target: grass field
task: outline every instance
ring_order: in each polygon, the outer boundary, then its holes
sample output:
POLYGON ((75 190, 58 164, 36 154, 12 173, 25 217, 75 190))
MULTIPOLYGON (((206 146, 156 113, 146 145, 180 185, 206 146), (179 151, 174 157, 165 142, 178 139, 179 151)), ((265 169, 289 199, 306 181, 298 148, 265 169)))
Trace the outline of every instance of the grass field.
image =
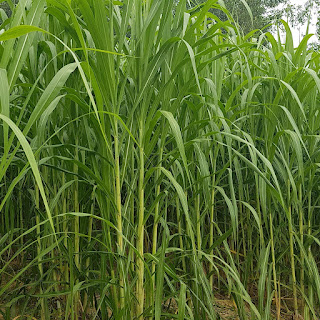
POLYGON ((279 25, 286 31, 286 41, 282 44, 279 36, 258 29, 244 35, 227 11, 214 0, 192 7, 188 1, 156 0, 21 0, 16 4, 9 0, 13 14, 9 19, 1 9, 0 62, 0 309, 2 319, 157 319, 242 319, 320 319, 319 235, 320 165, 319 53, 308 49, 309 34, 295 48, 289 26, 283 20, 279 25), (214 14, 221 9, 230 19, 223 22, 214 14))

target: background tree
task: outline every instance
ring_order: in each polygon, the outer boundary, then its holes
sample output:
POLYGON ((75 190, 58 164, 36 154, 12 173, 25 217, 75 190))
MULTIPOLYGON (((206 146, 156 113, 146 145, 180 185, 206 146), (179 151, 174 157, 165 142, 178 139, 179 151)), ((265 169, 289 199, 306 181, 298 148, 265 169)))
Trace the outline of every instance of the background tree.
MULTIPOLYGON (((251 17, 247 9, 242 0, 220 0, 219 3, 226 7, 230 12, 238 23, 245 35, 253 29, 261 29, 265 27, 269 24, 281 18, 283 14, 283 9, 278 7, 281 4, 286 4, 289 0, 263 0, 259 1, 255 0, 245 0, 246 4, 249 6, 252 13, 253 19, 251 17)), ((214 10, 214 13, 223 21, 228 20, 225 14, 219 10, 214 10)), ((195 0, 194 3, 199 4, 205 2, 205 0, 195 0)))
POLYGON ((294 28, 298 28, 302 30, 301 37, 302 37, 307 33, 314 32, 310 26, 315 23, 316 25, 315 36, 316 34, 317 39, 313 38, 313 42, 308 44, 310 49, 319 50, 320 30, 320 0, 308 0, 302 5, 293 5, 287 2, 280 12, 281 16, 287 21, 290 26, 294 28))
MULTIPOLYGON (((2 24, 3 20, 7 19, 5 18, 7 17, 5 16, 10 17, 12 13, 12 9, 7 1, 5 1, 0 3, 0 25, 2 24)), ((11 1, 11 5, 18 2, 18 0, 14 0, 16 1, 11 1)))
POLYGON ((269 24, 278 19, 281 18, 281 10, 277 8, 280 4, 286 2, 286 0, 263 0, 259 1, 253 0, 246 0, 246 2, 250 8, 253 16, 253 20, 252 21, 249 13, 247 9, 244 5, 241 0, 225 0, 225 6, 231 13, 234 17, 245 34, 249 32, 254 29, 262 29, 269 24))

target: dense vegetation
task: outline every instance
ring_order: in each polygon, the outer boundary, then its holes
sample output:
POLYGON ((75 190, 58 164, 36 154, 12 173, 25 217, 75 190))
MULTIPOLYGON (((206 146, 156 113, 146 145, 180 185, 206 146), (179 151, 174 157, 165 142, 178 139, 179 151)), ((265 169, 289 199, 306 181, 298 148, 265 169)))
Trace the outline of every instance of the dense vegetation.
POLYGON ((255 30, 244 36, 226 10, 213 0, 191 8, 186 0, 144 0, 107 1, 103 0, 21 0, 15 6, 9 1, 13 10, 11 19, 2 14, 4 32, 0 36, 0 201, 0 309, 4 319, 12 319, 21 315, 42 319, 220 319, 219 300, 232 300, 240 319, 285 319, 286 315, 319 320, 320 285, 319 266, 319 185, 320 143, 319 80, 320 57, 318 52, 306 50, 310 34, 294 49, 291 31, 285 22, 286 36, 285 44, 271 34, 255 30), (212 10, 222 10, 230 19, 222 23, 212 10))
MULTIPOLYGON (((254 0, 246 0, 245 3, 240 0, 223 0, 223 4, 230 13, 235 21, 244 33, 248 33, 254 29, 262 29, 265 31, 271 29, 275 21, 279 21, 283 17, 287 16, 288 9, 290 9, 291 16, 290 17, 290 22, 294 22, 295 16, 291 13, 298 11, 303 11, 301 6, 288 5, 286 0, 262 0, 258 1, 254 0), (252 11, 252 18, 250 16, 252 11), (246 7, 249 6, 250 10, 246 7)), ((211 9, 212 12, 222 21, 228 20, 228 16, 222 11, 218 9, 211 9)), ((206 2, 206 0, 194 0, 197 4, 206 2)), ((306 11, 303 17, 308 16, 306 11)), ((315 0, 309 0, 310 2, 315 0)))

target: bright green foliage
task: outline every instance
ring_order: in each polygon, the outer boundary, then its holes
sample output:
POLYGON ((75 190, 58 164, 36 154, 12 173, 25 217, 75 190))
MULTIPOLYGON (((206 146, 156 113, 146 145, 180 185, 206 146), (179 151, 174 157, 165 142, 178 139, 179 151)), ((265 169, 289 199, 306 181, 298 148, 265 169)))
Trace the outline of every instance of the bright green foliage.
POLYGON ((283 22, 288 37, 284 45, 270 33, 252 32, 243 37, 226 9, 215 0, 211 0, 190 9, 190 1, 152 0, 107 1, 103 0, 20 0, 13 8, 13 16, 3 22, 4 33, 0 37, 0 212, 0 249, 1 261, 0 310, 6 320, 21 315, 46 319, 220 319, 217 297, 221 295, 234 301, 240 319, 282 319, 284 310, 308 319, 318 319, 320 302, 319 249, 319 127, 320 55, 307 49, 309 35, 294 49, 290 28, 283 22), (222 10, 230 19, 222 23, 213 12, 222 10))

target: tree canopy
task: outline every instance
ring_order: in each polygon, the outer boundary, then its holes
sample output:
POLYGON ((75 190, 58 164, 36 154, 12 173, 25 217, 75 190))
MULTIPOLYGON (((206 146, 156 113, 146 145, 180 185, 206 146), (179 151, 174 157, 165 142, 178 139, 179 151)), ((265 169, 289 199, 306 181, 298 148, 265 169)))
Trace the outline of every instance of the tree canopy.
MULTIPOLYGON (((255 0, 248 0, 244 1, 240 0, 225 0, 219 2, 224 5, 230 11, 234 18, 238 23, 240 27, 245 34, 249 32, 254 29, 261 29, 265 27, 272 22, 280 18, 282 14, 281 10, 277 8, 281 3, 284 3, 288 0, 263 0, 259 1, 255 0), (252 14, 252 18, 246 6, 246 3, 250 9, 252 14)), ((220 19, 225 20, 226 18, 221 11, 216 11, 220 19)), ((204 0, 200 1, 204 3, 204 0)))
POLYGON ((249 13, 247 9, 241 1, 237 0, 225 0, 226 7, 232 13, 242 29, 246 33, 253 29, 261 29, 276 19, 281 18, 280 11, 275 8, 281 3, 285 2, 287 0, 263 0, 259 1, 253 0, 246 0, 246 1, 252 12, 253 20, 251 20, 249 13))
POLYGON ((2 21, 6 19, 6 15, 8 17, 10 17, 12 13, 11 9, 9 5, 5 0, 4 2, 0 3, 0 26, 2 23, 2 21))

